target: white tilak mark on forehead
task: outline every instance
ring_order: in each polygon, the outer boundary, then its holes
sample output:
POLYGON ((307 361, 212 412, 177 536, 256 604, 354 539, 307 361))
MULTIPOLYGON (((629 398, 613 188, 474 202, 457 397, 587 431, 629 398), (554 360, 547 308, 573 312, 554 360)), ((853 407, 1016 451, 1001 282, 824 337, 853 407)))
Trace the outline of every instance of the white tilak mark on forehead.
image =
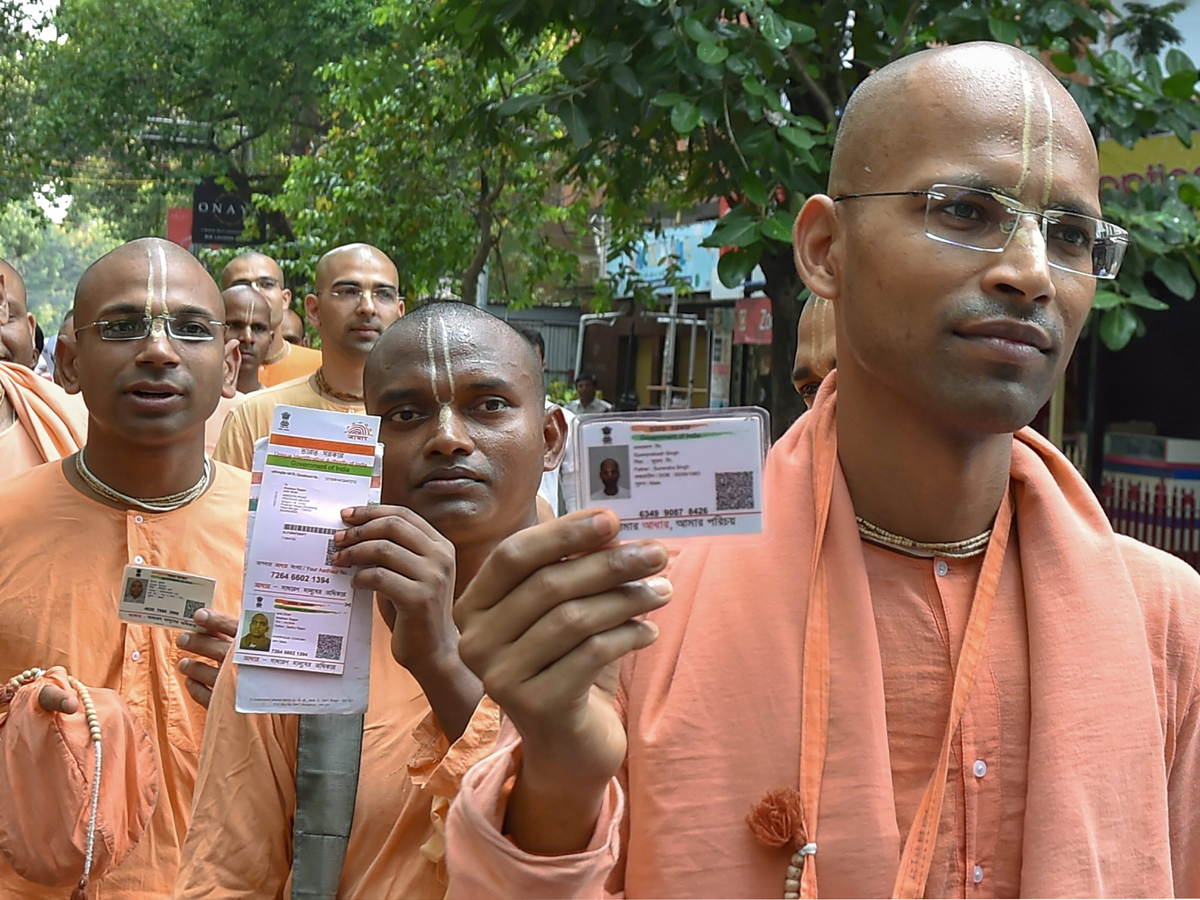
POLYGON ((1052 191, 1054 175, 1053 164, 1054 120, 1052 100, 1048 90, 1043 84, 1042 88, 1047 112, 1047 129, 1045 163, 1046 172, 1043 191, 1041 198, 1041 206, 1044 208, 1048 201, 1052 191))
POLYGON ((167 263, 165 249, 161 244, 156 244, 156 247, 160 269, 161 291, 161 302, 162 312, 165 316, 169 312, 167 303, 168 283, 168 276, 167 263))
POLYGON ((431 324, 427 322, 425 329, 426 344, 429 364, 429 370, 431 385, 431 391, 435 400, 440 401, 438 382, 438 371, 436 357, 434 349, 432 329, 431 324))
POLYGON ((152 314, 152 306, 154 294, 154 279, 155 273, 154 256, 151 247, 147 244, 146 249, 148 269, 145 308, 145 314, 146 318, 150 318, 152 314))
POLYGON ((452 404, 455 392, 455 384, 450 359, 448 341, 448 335, 444 320, 439 319, 442 341, 443 356, 450 393, 450 402, 442 402, 439 414, 439 427, 444 429, 449 426, 452 414, 452 404))
POLYGON ((1014 191, 1018 196, 1023 190, 1030 173, 1030 165, 1032 130, 1033 97, 1032 84, 1029 74, 1023 66, 1020 69, 1023 100, 1024 118, 1021 141, 1022 149, 1021 174, 1014 191))

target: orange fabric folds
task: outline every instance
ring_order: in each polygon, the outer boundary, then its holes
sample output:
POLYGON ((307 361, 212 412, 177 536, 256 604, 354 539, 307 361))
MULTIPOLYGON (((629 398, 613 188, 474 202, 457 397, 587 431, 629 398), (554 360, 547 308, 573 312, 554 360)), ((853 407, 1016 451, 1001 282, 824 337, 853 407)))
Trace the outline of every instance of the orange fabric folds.
POLYGON ((86 443, 87 411, 83 404, 74 400, 55 384, 39 377, 30 370, 17 364, 0 362, 0 387, 16 412, 19 425, 25 429, 45 461, 60 459, 73 453, 86 443))
MULTIPOLYGON (((18 875, 37 884, 56 886, 77 883, 84 869, 94 772, 94 749, 84 711, 69 715, 43 712, 37 699, 48 682, 72 693, 64 668, 55 666, 39 679, 18 688, 0 732, 0 850, 18 875)), ((94 880, 119 865, 138 843, 156 806, 159 787, 154 749, 147 732, 115 691, 92 687, 91 694, 101 730, 101 758, 126 769, 101 768, 91 875, 94 880)))

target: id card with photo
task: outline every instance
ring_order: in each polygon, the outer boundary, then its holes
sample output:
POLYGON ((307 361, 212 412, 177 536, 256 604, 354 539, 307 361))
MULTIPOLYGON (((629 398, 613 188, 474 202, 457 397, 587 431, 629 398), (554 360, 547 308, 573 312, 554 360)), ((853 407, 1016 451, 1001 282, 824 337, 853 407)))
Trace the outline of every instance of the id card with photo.
POLYGON ((672 537, 757 534, 763 531, 762 467, 768 445, 769 425, 767 411, 757 408, 737 408, 722 410, 691 410, 644 413, 614 413, 580 417, 573 450, 576 467, 578 507, 608 507, 621 518, 621 537, 672 537))
POLYGON ((276 406, 250 532, 241 618, 234 646, 234 661, 240 666, 261 666, 341 674, 345 665, 346 642, 354 603, 353 568, 332 565, 334 534, 344 527, 340 510, 370 501, 373 484, 379 477, 377 462, 378 417, 297 407, 276 406))
POLYGON ((181 630, 194 631, 196 627, 193 616, 201 609, 210 608, 214 600, 217 582, 213 578, 167 569, 127 564, 124 569, 118 612, 120 620, 130 623, 159 626, 181 630))

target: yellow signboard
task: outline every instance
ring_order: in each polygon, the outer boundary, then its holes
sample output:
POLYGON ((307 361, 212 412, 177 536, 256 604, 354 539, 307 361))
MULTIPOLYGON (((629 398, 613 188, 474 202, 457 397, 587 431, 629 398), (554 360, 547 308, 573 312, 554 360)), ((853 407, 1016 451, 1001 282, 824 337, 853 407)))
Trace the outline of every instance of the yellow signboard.
POLYGON ((1188 149, 1174 134, 1157 135, 1139 140, 1131 150, 1112 140, 1104 140, 1099 143, 1100 189, 1112 188, 1124 191, 1137 190, 1146 182, 1160 182, 1171 176, 1200 175, 1200 131, 1193 136, 1193 147, 1188 149))

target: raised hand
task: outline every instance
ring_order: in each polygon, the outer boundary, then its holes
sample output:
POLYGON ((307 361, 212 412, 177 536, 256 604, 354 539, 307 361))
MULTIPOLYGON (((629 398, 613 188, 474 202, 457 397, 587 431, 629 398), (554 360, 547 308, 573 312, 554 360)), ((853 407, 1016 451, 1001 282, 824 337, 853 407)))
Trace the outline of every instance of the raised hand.
POLYGON ((191 658, 180 659, 179 669, 186 676, 185 687, 194 700, 207 708, 211 701, 213 688, 222 665, 237 633, 238 623, 236 616, 213 609, 197 610, 194 620, 199 631, 180 633, 175 642, 180 648, 214 661, 216 666, 191 658))

